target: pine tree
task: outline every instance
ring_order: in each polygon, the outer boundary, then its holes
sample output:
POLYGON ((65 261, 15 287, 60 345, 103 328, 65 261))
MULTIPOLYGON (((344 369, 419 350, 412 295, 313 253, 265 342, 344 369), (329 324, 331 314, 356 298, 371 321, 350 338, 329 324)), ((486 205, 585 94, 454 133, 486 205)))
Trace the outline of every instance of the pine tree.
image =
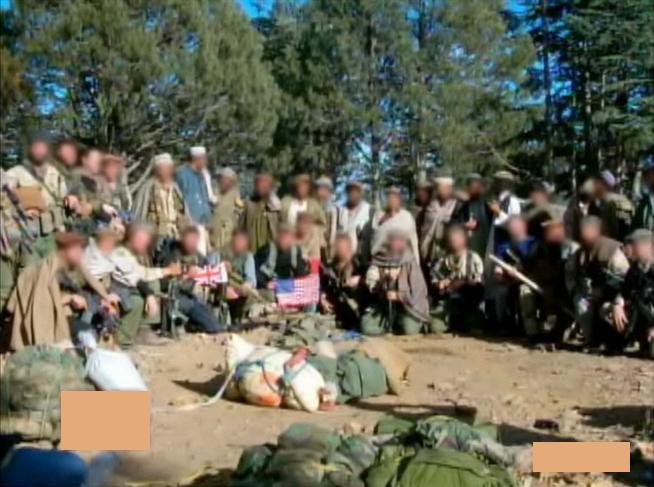
POLYGON ((86 142, 124 153, 134 160, 132 180, 144 175, 143 164, 155 152, 170 151, 178 155, 185 154, 189 144, 205 143, 218 163, 259 162, 262 154, 271 143, 276 121, 277 86, 262 59, 262 40, 236 5, 231 0, 66 0, 59 2, 40 2, 26 0, 15 3, 25 27, 26 57, 39 84, 42 103, 51 106, 59 129, 86 142))

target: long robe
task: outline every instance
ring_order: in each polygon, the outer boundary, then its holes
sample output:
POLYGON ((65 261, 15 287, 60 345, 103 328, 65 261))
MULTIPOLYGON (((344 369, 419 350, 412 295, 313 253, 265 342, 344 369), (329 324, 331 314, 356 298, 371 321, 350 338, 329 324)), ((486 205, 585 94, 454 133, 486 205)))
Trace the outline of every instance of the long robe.
POLYGON ((62 294, 57 277, 57 272, 61 266, 57 254, 53 253, 44 259, 26 268, 19 276, 14 290, 8 301, 7 308, 12 315, 11 334, 8 347, 12 350, 19 350, 27 346, 38 344, 50 344, 71 338, 70 329, 66 312, 62 303, 62 294))
POLYGON ((231 239, 232 232, 237 225, 240 211, 243 209, 243 203, 240 197, 239 189, 236 186, 223 193, 218 196, 211 223, 211 242, 214 249, 222 249, 227 246, 231 239))
POLYGON ((240 227, 248 233, 250 242, 250 249, 255 255, 270 244, 275 239, 277 232, 277 228, 280 221, 280 215, 281 205, 279 200, 276 195, 272 194, 264 200, 257 197, 253 197, 245 203, 245 207, 240 219, 240 227))

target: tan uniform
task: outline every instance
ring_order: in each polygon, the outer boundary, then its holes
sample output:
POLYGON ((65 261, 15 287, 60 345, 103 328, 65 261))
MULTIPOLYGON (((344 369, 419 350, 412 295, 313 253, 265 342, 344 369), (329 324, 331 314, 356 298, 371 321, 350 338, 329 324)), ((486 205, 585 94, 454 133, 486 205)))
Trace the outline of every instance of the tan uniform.
MULTIPOLYGON (((6 178, 7 182, 10 186, 15 188, 24 187, 40 187, 45 204, 49 207, 55 206, 67 195, 68 189, 64 178, 53 165, 47 163, 42 166, 41 182, 23 165, 16 166, 10 169, 6 173, 6 178)), ((23 164, 31 164, 27 162, 23 164)))

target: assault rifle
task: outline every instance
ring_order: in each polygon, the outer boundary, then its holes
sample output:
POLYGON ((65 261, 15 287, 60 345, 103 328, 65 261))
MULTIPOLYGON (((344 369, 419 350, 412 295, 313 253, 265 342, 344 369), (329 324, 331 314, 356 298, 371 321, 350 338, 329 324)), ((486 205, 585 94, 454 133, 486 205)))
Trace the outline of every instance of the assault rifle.
POLYGON ((6 194, 15 211, 15 214, 13 218, 21 234, 25 239, 21 242, 29 252, 32 252, 32 246, 38 237, 32 231, 30 227, 29 217, 20 200, 14 191, 10 188, 8 184, 3 184, 2 189, 6 194))

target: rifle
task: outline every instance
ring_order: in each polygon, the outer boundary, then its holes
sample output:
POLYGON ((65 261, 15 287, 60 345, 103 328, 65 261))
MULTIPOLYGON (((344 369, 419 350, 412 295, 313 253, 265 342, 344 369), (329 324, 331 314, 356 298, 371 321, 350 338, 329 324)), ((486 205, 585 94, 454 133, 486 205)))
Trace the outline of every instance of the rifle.
POLYGON ((514 266, 508 264, 501 259, 494 255, 490 254, 489 259, 498 266, 519 281, 524 284, 532 290, 539 294, 543 294, 542 288, 535 282, 529 278, 521 272, 514 266))
POLYGON ((181 292, 181 284, 178 278, 171 278, 168 283, 168 289, 166 294, 159 294, 159 296, 165 303, 165 311, 162 315, 162 328, 172 337, 176 339, 179 338, 179 335, 177 327, 178 322, 183 324, 188 321, 188 317, 179 310, 179 296, 181 292))
POLYGON ((8 199, 14 208, 15 210, 15 215, 14 219, 21 234, 25 239, 22 243, 30 253, 32 250, 32 244, 36 241, 37 237, 30 228, 29 217, 20 200, 14 191, 10 188, 8 184, 3 184, 2 189, 7 195, 8 199))
POLYGON ((262 302, 267 302, 259 293, 256 289, 244 285, 246 280, 239 274, 232 270, 228 270, 228 284, 241 294, 247 297, 251 297, 257 301, 262 302))
MULTIPOLYGON (((342 287, 336 274, 334 270, 330 267, 326 267, 322 262, 320 265, 320 270, 323 275, 327 281, 327 288, 331 287, 337 289, 342 287)), ((349 307, 352 311, 357 311, 358 307, 356 300, 346 295, 346 294, 342 292, 340 293, 336 293, 336 298, 341 304, 349 307)))

